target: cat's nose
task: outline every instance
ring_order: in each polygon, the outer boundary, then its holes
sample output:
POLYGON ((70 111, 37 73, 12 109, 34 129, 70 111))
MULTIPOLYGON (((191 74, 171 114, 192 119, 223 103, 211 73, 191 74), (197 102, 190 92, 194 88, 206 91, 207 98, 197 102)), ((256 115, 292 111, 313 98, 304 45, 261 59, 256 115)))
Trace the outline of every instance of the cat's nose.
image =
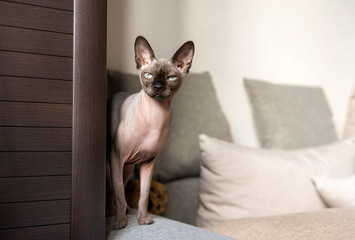
POLYGON ((153 86, 156 90, 160 91, 164 89, 164 85, 162 83, 158 82, 157 82, 153 84, 153 86))

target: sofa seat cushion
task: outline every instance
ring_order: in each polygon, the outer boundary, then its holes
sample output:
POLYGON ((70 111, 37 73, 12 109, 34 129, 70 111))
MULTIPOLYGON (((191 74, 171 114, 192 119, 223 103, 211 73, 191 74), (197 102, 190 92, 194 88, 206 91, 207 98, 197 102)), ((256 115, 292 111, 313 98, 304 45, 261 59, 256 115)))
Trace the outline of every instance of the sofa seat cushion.
POLYGON ((138 239, 151 240, 167 240, 165 239, 174 240, 194 240, 198 239, 211 240, 231 240, 232 238, 227 236, 196 227, 190 225, 167 219, 163 217, 157 216, 153 216, 155 223, 150 225, 140 226, 137 221, 136 215, 128 215, 128 223, 125 229, 117 230, 111 230, 111 225, 114 218, 106 218, 106 240, 134 240, 138 239))
POLYGON ((349 209, 328 209, 319 211, 275 216, 269 217, 249 218, 234 220, 223 222, 216 226, 205 228, 212 231, 230 236, 237 239, 250 240, 297 240, 309 239, 316 240, 355 239, 355 208, 351 208, 349 209))

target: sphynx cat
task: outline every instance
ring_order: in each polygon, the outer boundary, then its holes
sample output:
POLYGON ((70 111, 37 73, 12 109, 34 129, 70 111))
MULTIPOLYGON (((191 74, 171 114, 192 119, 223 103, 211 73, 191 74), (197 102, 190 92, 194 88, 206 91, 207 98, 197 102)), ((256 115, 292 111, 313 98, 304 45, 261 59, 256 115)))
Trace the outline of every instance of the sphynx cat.
MULTIPOLYGON (((137 216, 139 225, 146 225, 154 223, 153 219, 147 212, 149 192, 153 169, 155 159, 167 141, 171 132, 172 114, 172 99, 174 95, 179 89, 185 76, 189 72, 194 54, 194 45, 192 41, 185 42, 177 51, 170 60, 166 59, 156 59, 153 51, 147 40, 141 36, 137 36, 134 47, 136 66, 139 71, 139 76, 142 89, 140 92, 130 95, 123 93, 118 93, 113 96, 109 105, 108 111, 110 115, 109 136, 110 157, 107 166, 107 176, 111 191, 115 197, 116 207, 116 215, 111 229, 119 229, 124 228, 127 224, 127 218, 126 213, 132 212, 128 206, 125 199, 124 187, 132 175, 135 165, 140 163, 140 196, 137 216)), ((109 206, 113 207, 113 197, 109 206)))

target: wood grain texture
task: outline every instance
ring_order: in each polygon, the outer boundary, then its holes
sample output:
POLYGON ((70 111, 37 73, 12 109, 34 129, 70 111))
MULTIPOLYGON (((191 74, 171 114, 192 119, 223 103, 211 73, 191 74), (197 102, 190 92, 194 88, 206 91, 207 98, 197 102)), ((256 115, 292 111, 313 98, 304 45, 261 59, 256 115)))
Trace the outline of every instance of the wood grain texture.
POLYGON ((72 127, 72 106, 67 104, 44 104, 44 103, 4 102, 0 101, 0 112, 4 114, 0 114, 0 126, 15 126, 50 127, 72 127))
POLYGON ((37 128, 15 127, 0 127, 0 151, 6 152, 13 151, 71 151, 72 149, 72 128, 37 128))
POLYGON ((71 206, 72 134, 73 62, 73 0, 10 0, 0 2, 0 159, 0 239, 70 239, 71 206))
POLYGON ((71 234, 72 240, 87 239, 103 240, 105 237, 105 167, 106 147, 105 143, 106 115, 106 0, 94 0, 90 1, 80 0, 75 0, 74 4, 75 14, 74 53, 74 97, 73 106, 74 110, 73 119, 73 150, 72 195, 72 217, 71 234))
POLYGON ((72 81, 52 80, 46 79, 26 78, 12 77, 0 76, 0 100, 9 101, 17 101, 38 102, 59 103, 63 103, 72 104, 72 81))
POLYGON ((4 51, 0 51, 0 62, 3 64, 0 64, 0 75, 14 76, 19 77, 27 77, 40 78, 53 79, 72 80, 72 71, 73 63, 72 58, 41 55, 22 53, 4 51))
POLYGON ((6 229, 24 227, 29 227, 42 225, 61 224, 70 223, 70 200, 59 200, 57 201, 29 202, 23 203, 18 203, 0 204, 0 229, 6 229))
POLYGON ((66 175, 71 174, 71 168, 72 152, 0 152, 0 177, 16 177, 39 176, 66 175))
POLYGON ((73 39, 72 35, 57 33, 27 29, 12 27, 4 26, 0 26, 0 49, 4 50, 30 53, 43 54, 72 57, 73 49, 73 39))
POLYGON ((58 1, 48 0, 12 0, 10 1, 15 2, 29 4, 38 6, 42 6, 46 7, 59 9, 73 11, 73 0, 62 0, 58 1))
POLYGON ((28 240, 66 240, 70 239, 70 224, 62 224, 58 225, 53 225, 47 226, 33 227, 14 229, 4 230, 0 230, 0 239, 5 240, 30 239, 28 240))
POLYGON ((70 199, 71 177, 69 176, 52 176, 48 177, 26 177, 4 178, 0 178, 0 203, 22 202, 29 201, 55 200, 66 199, 70 199))
POLYGON ((33 6, 25 4, 10 2, 0 1, 0 25, 7 26, 11 26, 48 31, 71 34, 73 33, 73 12, 47 8, 45 10, 43 7, 33 6))

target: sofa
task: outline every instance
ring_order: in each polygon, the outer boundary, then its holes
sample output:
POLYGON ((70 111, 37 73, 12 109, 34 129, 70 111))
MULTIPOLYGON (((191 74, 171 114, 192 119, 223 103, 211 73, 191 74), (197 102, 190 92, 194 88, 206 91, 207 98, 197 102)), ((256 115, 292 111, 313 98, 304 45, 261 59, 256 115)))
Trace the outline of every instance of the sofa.
MULTIPOLYGON (((350 100, 348 121, 345 133, 346 139, 339 139, 335 131, 330 109, 323 91, 320 87, 310 87, 279 85, 252 79, 244 79, 245 87, 248 94, 253 112, 255 126, 261 145, 260 149, 249 148, 232 142, 229 124, 219 104, 210 73, 189 74, 173 101, 173 125, 170 139, 156 160, 153 179, 164 185, 168 200, 161 216, 155 216, 155 225, 140 227, 134 217, 129 215, 129 222, 126 229, 115 231, 110 230, 111 219, 107 219, 107 239, 134 239, 141 234, 146 239, 334 239, 355 239, 355 208, 351 196, 341 197, 353 187, 355 164, 355 143, 354 139, 355 111, 355 97, 350 100), (337 195, 339 199, 331 199, 340 186, 350 186, 337 195)), ((133 93, 141 89, 138 76, 115 71, 108 71, 108 97, 118 91, 133 93)))

